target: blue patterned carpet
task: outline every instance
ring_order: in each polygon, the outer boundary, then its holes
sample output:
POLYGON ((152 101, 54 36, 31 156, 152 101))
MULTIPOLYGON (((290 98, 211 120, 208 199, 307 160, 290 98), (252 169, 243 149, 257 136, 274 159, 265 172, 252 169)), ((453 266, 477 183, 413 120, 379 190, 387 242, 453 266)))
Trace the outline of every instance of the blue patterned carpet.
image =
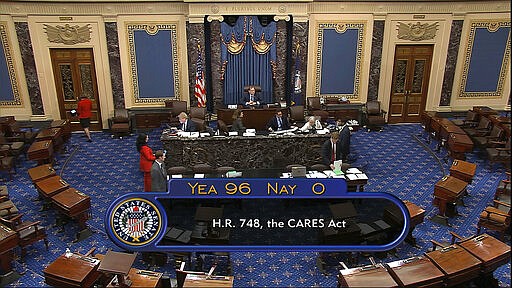
MULTIPOLYGON (((112 139, 108 133, 93 133, 93 142, 89 143, 79 134, 73 134, 67 146, 67 153, 57 156, 56 170, 73 187, 92 197, 92 218, 87 222, 95 234, 80 242, 72 243, 76 231, 73 223, 67 224, 65 233, 58 233, 58 227, 54 227, 56 211, 39 212, 42 202, 36 202, 37 193, 28 176, 27 169, 36 166, 34 162, 21 159, 21 165, 12 182, 7 182, 11 198, 24 214, 23 220, 41 220, 47 230, 50 246, 47 252, 42 241, 29 247, 28 254, 22 259, 16 258, 15 270, 26 274, 8 287, 36 287, 45 286, 42 270, 69 247, 72 251, 85 252, 92 247, 97 247, 97 253, 104 253, 109 249, 120 251, 107 237, 103 225, 106 210, 113 199, 125 193, 143 190, 142 175, 138 168, 138 153, 135 147, 135 135, 121 139, 112 139)), ((418 241, 419 249, 405 243, 398 246, 396 256, 390 254, 378 261, 387 262, 418 255, 431 249, 430 239, 448 242, 450 230, 466 237, 475 234, 477 220, 482 210, 492 203, 493 196, 499 181, 505 178, 504 168, 497 164, 492 171, 486 160, 475 153, 467 155, 469 161, 477 164, 477 172, 469 190, 470 197, 465 198, 466 207, 458 207, 459 216, 451 219, 452 227, 448 228, 432 222, 430 218, 436 214, 437 208, 432 205, 434 184, 448 173, 451 162, 438 161, 446 154, 443 150, 439 153, 432 152, 436 143, 426 144, 422 138, 414 136, 422 131, 419 125, 387 125, 383 132, 368 132, 361 130, 352 135, 352 153, 358 157, 353 165, 362 168, 370 178, 365 190, 391 193, 404 200, 409 200, 426 209, 425 221, 416 227, 414 234, 418 241)), ((317 266, 318 253, 312 252, 248 252, 230 253, 236 287, 256 286, 278 287, 336 287, 336 262, 344 259, 335 254, 329 256, 333 261, 327 265, 325 275, 317 266)), ((494 272, 500 286, 510 287, 510 262, 494 272)), ((150 145, 154 151, 163 147, 159 140, 160 128, 150 132, 150 145)), ((157 269, 174 279, 174 272, 170 264, 174 260, 169 257, 167 266, 157 269)), ((134 266, 149 269, 139 256, 134 266)), ((366 264, 367 260, 361 257, 359 265, 366 264)), ((510 246, 510 235, 506 235, 506 242, 510 246)))

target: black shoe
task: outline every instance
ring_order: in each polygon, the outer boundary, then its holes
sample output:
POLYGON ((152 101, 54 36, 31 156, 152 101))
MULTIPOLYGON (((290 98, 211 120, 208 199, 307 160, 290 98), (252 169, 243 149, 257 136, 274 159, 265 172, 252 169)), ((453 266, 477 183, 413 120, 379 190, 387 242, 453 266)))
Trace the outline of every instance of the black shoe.
POLYGON ((92 139, 89 138, 87 141, 88 142, 92 142, 92 139))

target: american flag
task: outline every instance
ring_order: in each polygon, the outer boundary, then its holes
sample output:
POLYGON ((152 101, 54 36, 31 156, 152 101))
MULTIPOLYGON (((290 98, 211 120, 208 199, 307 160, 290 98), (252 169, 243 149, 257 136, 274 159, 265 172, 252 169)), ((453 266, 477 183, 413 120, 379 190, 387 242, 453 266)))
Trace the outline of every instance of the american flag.
POLYGON ((201 55, 201 50, 199 44, 198 46, 198 50, 197 67, 196 74, 195 89, 194 93, 196 98, 197 98, 198 103, 198 107, 205 107, 206 105, 206 97, 205 84, 203 67, 201 55))

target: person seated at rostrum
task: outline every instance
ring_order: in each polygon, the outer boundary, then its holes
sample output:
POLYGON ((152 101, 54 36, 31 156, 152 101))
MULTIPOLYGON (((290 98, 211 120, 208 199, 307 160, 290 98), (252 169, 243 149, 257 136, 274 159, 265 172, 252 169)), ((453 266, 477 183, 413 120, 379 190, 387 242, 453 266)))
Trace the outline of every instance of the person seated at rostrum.
POLYGON ((290 129, 290 125, 287 117, 283 116, 282 110, 278 110, 274 116, 270 119, 266 126, 269 132, 277 131, 286 130, 290 129))
POLYGON ((239 110, 235 110, 232 117, 233 120, 231 128, 231 131, 236 132, 240 135, 241 135, 245 132, 246 128, 244 126, 242 122, 243 115, 243 111, 239 110))
POLYGON ((255 86, 249 86, 248 90, 248 94, 244 96, 242 100, 244 107, 249 108, 258 108, 261 104, 262 100, 261 99, 256 93, 256 91, 255 86))
POLYGON ((178 129, 184 132, 196 132, 197 130, 197 128, 194 122, 188 118, 188 116, 185 112, 181 112, 178 116, 178 117, 180 123, 180 127, 179 125, 178 129))
POLYGON ((322 126, 319 120, 317 120, 315 116, 310 116, 309 118, 308 116, 308 120, 300 129, 301 132, 311 132, 317 130, 321 130, 322 128, 322 126))

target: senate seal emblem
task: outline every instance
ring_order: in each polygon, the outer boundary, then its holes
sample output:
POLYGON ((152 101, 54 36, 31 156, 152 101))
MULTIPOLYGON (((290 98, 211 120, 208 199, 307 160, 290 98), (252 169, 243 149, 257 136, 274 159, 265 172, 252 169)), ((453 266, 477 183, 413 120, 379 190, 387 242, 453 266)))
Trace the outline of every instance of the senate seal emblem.
POLYGON ((115 237, 126 244, 134 246, 140 246, 150 243, 160 232, 162 225, 161 213, 155 205, 146 199, 138 198, 131 198, 119 203, 112 211, 110 217, 111 228, 115 237))

